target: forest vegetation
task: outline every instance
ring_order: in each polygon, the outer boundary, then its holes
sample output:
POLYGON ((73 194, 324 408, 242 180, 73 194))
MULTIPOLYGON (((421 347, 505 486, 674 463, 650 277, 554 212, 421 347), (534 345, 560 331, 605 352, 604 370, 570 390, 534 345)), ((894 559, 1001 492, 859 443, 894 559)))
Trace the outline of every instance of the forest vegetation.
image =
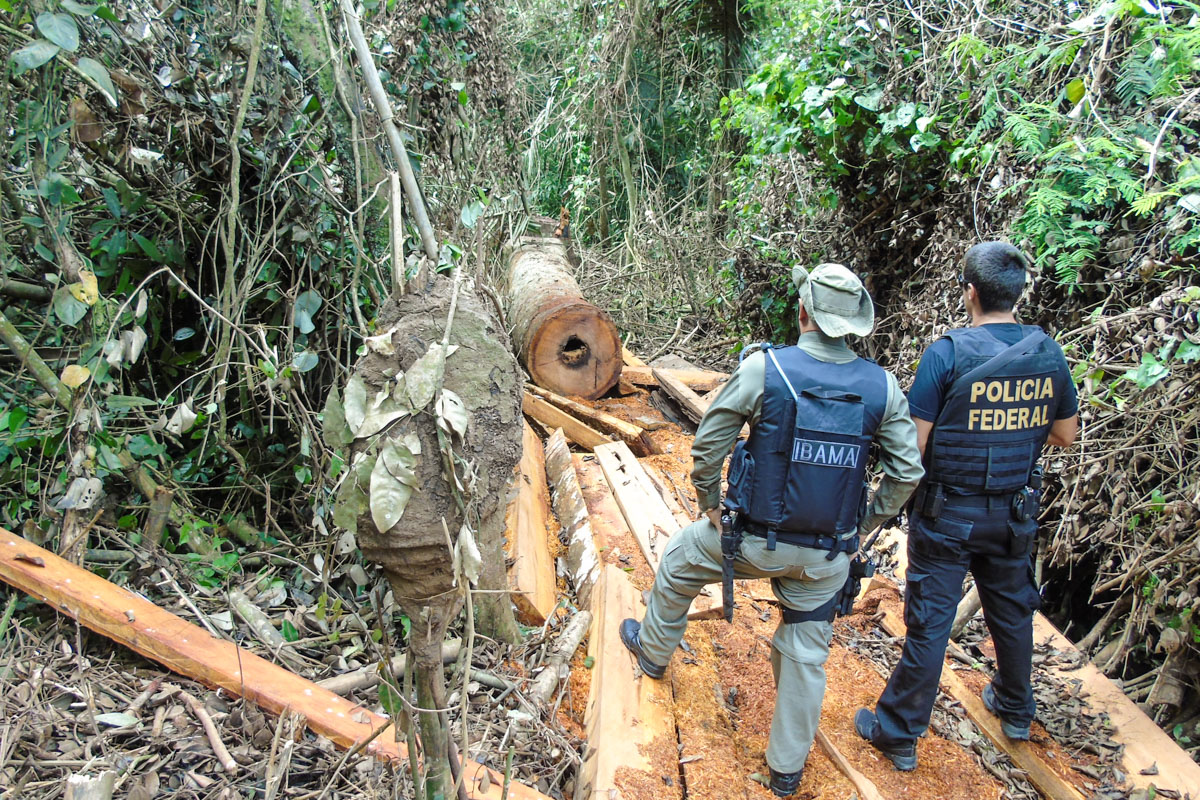
MULTIPOLYGON (((285 641, 341 640, 330 657, 294 656, 317 676, 406 645, 414 620, 337 509, 354 470, 341 403, 406 281, 437 274, 445 293, 467 280, 483 288, 479 320, 502 294, 508 243, 566 209, 580 288, 613 317, 626 345, 647 359, 674 352, 705 368, 731 370, 743 345, 797 337, 792 267, 837 260, 862 274, 877 304, 877 331, 856 346, 910 383, 922 349, 944 330, 965 322, 956 280, 965 248, 983 239, 1010 239, 1035 265, 1020 317, 1052 332, 1067 354, 1081 398, 1080 442, 1049 457, 1037 572, 1046 614, 1200 761, 1200 233, 1200 8, 1188 0, 950 0, 367 0, 358 12, 391 109, 386 121, 372 104, 339 2, 208 0, 0 0, 4 161, 0 186, 0 524, 115 581, 174 604, 170 579, 209 609, 220 609, 232 585, 273 596, 285 641), (402 203, 393 123, 414 170, 429 229, 402 203)), ((53 613, 5 587, 0 618, 0 651, 29 652, 52 641, 53 613)), ((424 441, 443 455, 442 474, 463 475, 466 447, 439 399, 440 429, 424 441)), ((526 636, 496 611, 496 639, 526 636)), ((537 775, 552 790, 570 777, 537 775)), ((384 688, 384 707, 403 708, 384 688)))

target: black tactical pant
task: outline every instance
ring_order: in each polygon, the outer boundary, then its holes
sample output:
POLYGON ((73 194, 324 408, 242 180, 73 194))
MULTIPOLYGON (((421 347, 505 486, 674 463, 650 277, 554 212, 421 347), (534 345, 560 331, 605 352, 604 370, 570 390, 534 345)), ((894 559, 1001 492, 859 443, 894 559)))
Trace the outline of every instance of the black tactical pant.
POLYGON ((1035 703, 1030 679, 1033 637, 1031 620, 1041 601, 1034 582, 1030 554, 1036 534, 1036 521, 1013 522, 1007 503, 972 497, 976 504, 967 508, 949 501, 937 521, 915 514, 910 522, 905 610, 907 635, 901 658, 876 706, 880 728, 877 741, 887 744, 912 743, 927 730, 937 691, 947 643, 968 568, 978 587, 985 618, 995 644, 997 669, 993 684, 999 709, 1009 723, 1028 724, 1034 717, 1035 703))

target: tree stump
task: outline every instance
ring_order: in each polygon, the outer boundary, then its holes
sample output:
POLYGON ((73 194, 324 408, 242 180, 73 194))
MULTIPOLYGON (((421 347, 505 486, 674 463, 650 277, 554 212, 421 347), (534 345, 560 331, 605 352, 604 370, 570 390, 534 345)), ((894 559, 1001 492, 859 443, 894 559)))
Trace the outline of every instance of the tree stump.
POLYGON ((508 302, 508 317, 519 357, 535 384, 562 395, 596 399, 619 381, 622 365, 621 343, 615 325, 607 312, 587 302, 571 273, 565 244, 556 239, 526 238, 510 258, 508 302))

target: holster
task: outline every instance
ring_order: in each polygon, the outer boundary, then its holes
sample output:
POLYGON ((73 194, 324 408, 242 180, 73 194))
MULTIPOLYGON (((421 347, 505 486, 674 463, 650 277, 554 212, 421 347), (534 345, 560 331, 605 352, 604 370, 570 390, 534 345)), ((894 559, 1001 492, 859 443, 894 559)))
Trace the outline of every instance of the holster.
POLYGON ((736 515, 727 510, 721 515, 722 584, 722 601, 724 618, 728 622, 732 622, 734 607, 734 564, 742 542, 744 531, 740 514, 736 515))

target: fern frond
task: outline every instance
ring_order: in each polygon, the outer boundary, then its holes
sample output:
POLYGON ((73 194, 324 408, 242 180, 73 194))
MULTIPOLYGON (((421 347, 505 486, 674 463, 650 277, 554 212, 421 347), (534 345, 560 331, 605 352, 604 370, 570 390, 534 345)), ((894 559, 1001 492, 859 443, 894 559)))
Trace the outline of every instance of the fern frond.
POLYGON ((1018 114, 1013 113, 1005 118, 1005 125, 1006 129, 1016 142, 1020 148, 1031 154, 1040 154, 1045 150, 1045 146, 1041 138, 1042 130, 1039 126, 1030 120, 1018 114))

